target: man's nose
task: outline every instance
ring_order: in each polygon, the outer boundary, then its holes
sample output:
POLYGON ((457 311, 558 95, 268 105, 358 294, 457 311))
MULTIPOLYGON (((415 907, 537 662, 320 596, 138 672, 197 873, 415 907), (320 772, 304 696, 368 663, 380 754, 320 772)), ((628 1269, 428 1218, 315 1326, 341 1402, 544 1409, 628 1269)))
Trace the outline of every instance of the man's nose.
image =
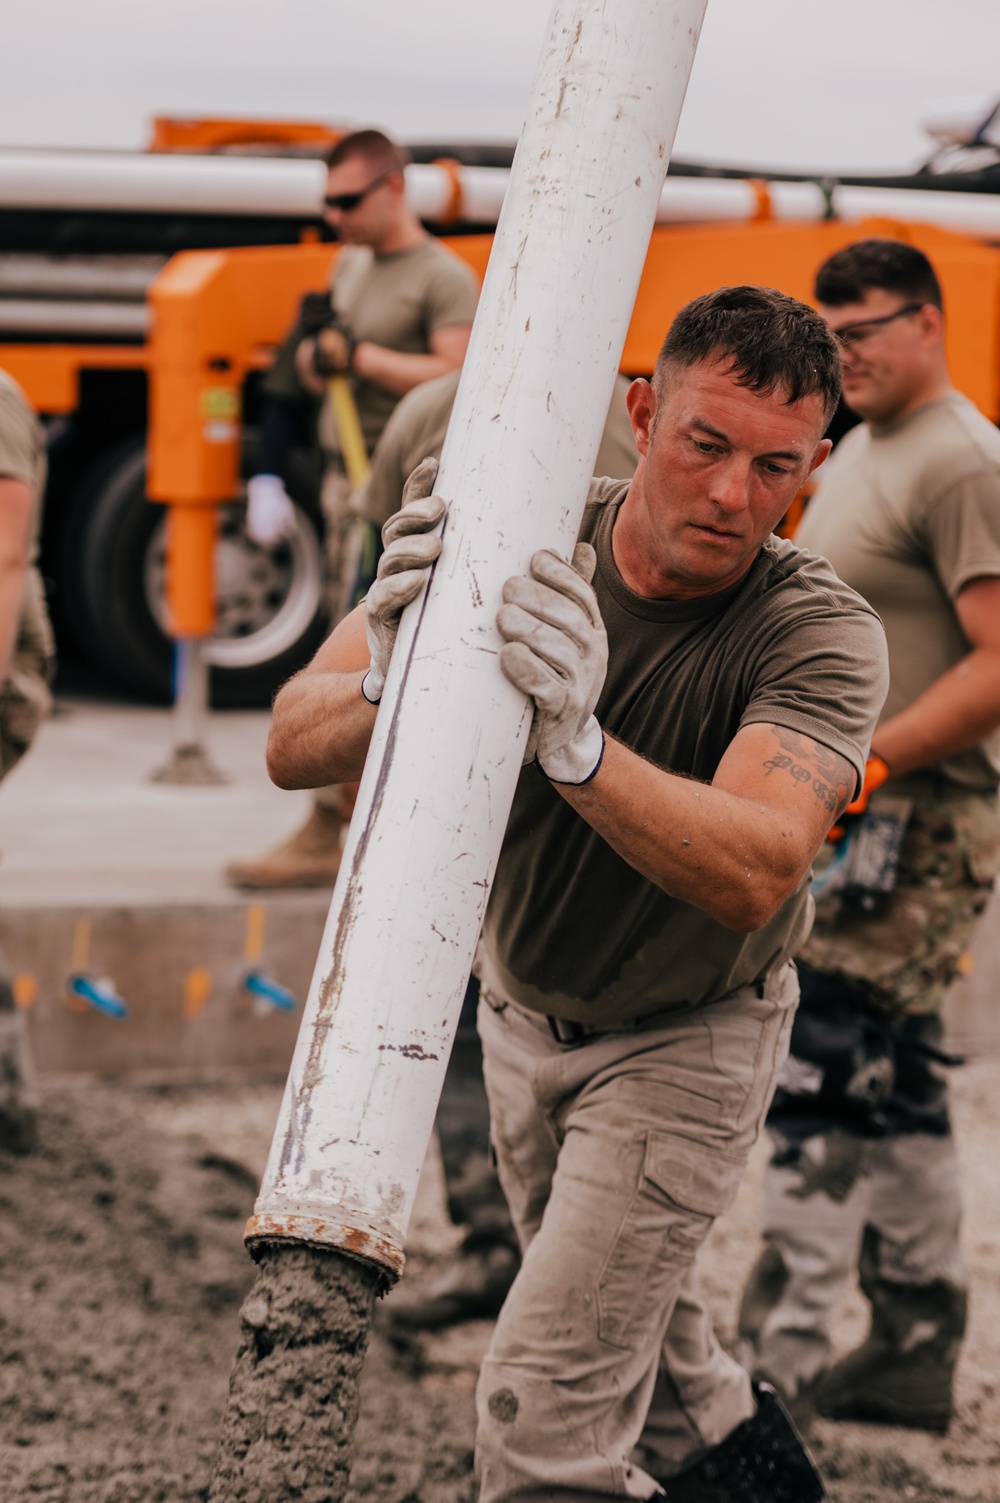
POLYGON ((718 466, 713 476, 713 484, 711 490, 711 500, 728 512, 735 513, 746 508, 749 496, 750 469, 748 461, 737 455, 730 455, 724 464, 718 466))

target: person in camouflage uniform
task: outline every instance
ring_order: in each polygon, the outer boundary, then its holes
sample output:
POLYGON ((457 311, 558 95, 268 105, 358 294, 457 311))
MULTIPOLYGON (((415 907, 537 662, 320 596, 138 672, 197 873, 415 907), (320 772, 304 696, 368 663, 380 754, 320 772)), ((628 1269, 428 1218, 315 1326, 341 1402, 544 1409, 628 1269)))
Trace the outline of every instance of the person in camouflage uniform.
POLYGON ((842 441, 826 468, 795 541, 828 557, 840 575, 880 612, 889 642, 890 692, 873 741, 863 789, 813 885, 818 904, 812 934, 798 956, 802 994, 788 1059, 766 1123, 775 1146, 765 1185, 762 1221, 765 1248, 745 1292, 740 1321, 744 1360, 751 1369, 825 1414, 944 1430, 952 1417, 952 1376, 966 1321, 966 1279, 960 1242, 959 1168, 949 1120, 948 1092, 940 1010, 1000 871, 1000 735, 1000 433, 949 383, 943 348, 942 299, 936 276, 921 252, 895 241, 871 240, 838 251, 817 272, 816 298, 845 351, 845 400, 865 421, 842 441), (872 1310, 871 1334, 859 1348, 831 1366, 826 1319, 856 1269, 872 1310), (858 878, 864 841, 876 841, 880 869, 858 878))
MULTIPOLYGON (((54 641, 46 610, 42 580, 35 563, 45 471, 44 437, 39 423, 17 384, 0 370, 0 779, 4 779, 26 751, 51 704, 50 686, 54 665, 54 641)), ((0 956, 0 1147, 23 1153, 35 1146, 36 1094, 23 1017, 17 1011, 10 979, 0 956)))

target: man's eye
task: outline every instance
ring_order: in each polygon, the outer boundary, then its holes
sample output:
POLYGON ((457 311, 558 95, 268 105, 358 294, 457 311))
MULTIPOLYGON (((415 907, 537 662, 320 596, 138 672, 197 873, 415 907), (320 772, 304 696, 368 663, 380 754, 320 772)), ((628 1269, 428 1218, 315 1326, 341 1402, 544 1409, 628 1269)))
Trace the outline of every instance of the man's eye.
POLYGON ((695 447, 702 453, 713 455, 720 453, 721 451, 720 446, 707 441, 694 440, 695 447))
POLYGON ((768 474, 772 476, 779 477, 787 476, 790 472, 788 468, 779 464, 770 462, 765 462, 763 467, 768 474))

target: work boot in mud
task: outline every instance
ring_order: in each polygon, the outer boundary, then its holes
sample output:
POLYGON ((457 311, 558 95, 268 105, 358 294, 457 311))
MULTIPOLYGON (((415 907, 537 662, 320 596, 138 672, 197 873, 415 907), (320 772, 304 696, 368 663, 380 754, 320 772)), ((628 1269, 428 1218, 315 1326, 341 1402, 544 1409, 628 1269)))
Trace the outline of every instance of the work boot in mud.
POLYGON ((954 1369, 966 1322, 967 1301, 965 1291, 941 1279, 919 1286, 880 1279, 864 1288, 872 1304, 872 1327, 864 1344, 828 1369, 817 1381, 812 1396, 817 1411, 828 1418, 898 1425, 941 1433, 947 1430, 953 1412, 952 1389, 954 1369))
POLYGON ((251 889, 278 889, 332 887, 338 873, 341 857, 341 844, 344 822, 339 812, 315 801, 304 825, 274 850, 255 860, 230 862, 225 869, 226 880, 234 886, 251 889))
POLYGON ((434 1330, 468 1320, 496 1318, 520 1266, 520 1254, 512 1243, 483 1232, 472 1232, 449 1260, 441 1274, 425 1287, 415 1286, 412 1291, 403 1286, 396 1290, 387 1303, 387 1316, 392 1326, 409 1331, 434 1330))
POLYGON ((671 1478, 660 1480, 666 1503, 821 1503, 828 1497, 819 1474, 805 1446, 773 1388, 765 1382, 753 1385, 758 1404, 756 1413, 736 1427, 719 1445, 715 1446, 692 1467, 671 1478))

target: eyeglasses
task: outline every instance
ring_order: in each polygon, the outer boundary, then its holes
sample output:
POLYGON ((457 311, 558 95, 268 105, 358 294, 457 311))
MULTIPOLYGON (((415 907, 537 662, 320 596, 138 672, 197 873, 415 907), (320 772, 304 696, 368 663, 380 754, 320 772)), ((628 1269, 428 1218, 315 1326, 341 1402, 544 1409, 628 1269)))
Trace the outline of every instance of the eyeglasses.
POLYGON ((839 329, 830 329, 833 335, 844 349, 849 349, 854 345, 863 342, 880 327, 907 315, 919 312, 924 305, 920 303, 912 303, 904 306, 894 312, 884 316, 865 320, 846 325, 839 329))
POLYGON ((334 195, 327 195, 324 199, 324 204, 327 209, 335 210, 346 213, 354 210, 397 169, 392 169, 380 175, 363 189, 359 191, 334 195))

